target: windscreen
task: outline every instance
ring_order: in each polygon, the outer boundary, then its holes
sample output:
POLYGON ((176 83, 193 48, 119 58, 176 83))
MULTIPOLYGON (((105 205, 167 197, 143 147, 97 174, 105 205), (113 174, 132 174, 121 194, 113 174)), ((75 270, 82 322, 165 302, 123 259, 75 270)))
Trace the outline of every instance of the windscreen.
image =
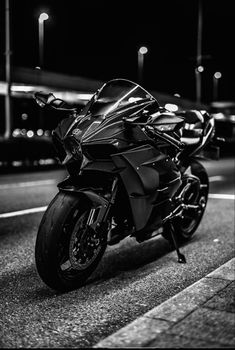
POLYGON ((128 105, 140 100, 146 101, 149 100, 155 100, 153 96, 147 92, 147 91, 137 84, 128 80, 122 79, 116 79, 110 81, 103 86, 89 106, 87 112, 93 116, 93 117, 97 117, 101 115, 106 116, 113 113, 117 109, 121 108, 128 105))

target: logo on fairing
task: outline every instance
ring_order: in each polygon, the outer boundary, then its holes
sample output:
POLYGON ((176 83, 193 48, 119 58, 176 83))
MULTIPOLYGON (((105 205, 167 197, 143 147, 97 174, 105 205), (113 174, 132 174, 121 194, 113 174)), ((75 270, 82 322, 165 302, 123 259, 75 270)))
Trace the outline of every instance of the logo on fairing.
POLYGON ((82 132, 80 129, 76 128, 72 131, 72 135, 77 136, 79 136, 82 132))

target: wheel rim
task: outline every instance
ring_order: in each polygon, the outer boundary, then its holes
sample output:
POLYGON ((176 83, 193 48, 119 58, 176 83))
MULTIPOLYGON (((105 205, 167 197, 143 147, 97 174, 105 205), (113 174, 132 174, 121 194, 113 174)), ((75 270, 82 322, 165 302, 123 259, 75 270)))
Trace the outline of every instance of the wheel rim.
POLYGON ((69 257, 73 268, 77 270, 83 270, 89 267, 98 255, 101 249, 101 240, 96 231, 91 228, 91 226, 85 223, 89 215, 89 211, 86 211, 79 219, 72 233, 70 241, 69 250, 69 257))
POLYGON ((182 217, 177 220, 180 227, 180 230, 183 237, 188 238, 192 235, 195 230, 200 222, 206 207, 207 200, 208 194, 208 187, 201 177, 197 177, 197 180, 195 176, 191 180, 191 185, 188 190, 184 193, 183 202, 186 205, 199 205, 201 209, 197 210, 193 210, 187 209, 183 210, 182 217))
POLYGON ((186 210, 183 213, 182 219, 181 217, 180 220, 180 226, 183 236, 188 237, 193 233, 195 228, 196 228, 202 217, 205 210, 207 199, 207 197, 203 194, 201 194, 197 203, 190 203, 193 204, 199 204, 201 208, 200 209, 199 211, 195 211, 195 214, 189 216, 186 210))
POLYGON ((77 208, 68 218, 65 223, 63 229, 64 234, 61 238, 58 251, 58 267, 60 271, 64 278, 71 280, 77 275, 91 266, 101 251, 103 246, 103 237, 98 237, 98 233, 93 230, 90 226, 85 224, 91 210, 92 209, 86 210, 81 216, 77 208), (79 243, 79 238, 80 240, 80 246, 79 243))

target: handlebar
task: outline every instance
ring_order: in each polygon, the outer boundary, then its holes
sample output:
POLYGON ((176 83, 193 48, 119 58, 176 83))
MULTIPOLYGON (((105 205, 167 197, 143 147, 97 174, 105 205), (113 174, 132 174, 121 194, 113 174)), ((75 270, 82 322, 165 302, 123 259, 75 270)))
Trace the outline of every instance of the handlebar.
POLYGON ((63 99, 56 98, 53 94, 54 93, 45 93, 41 91, 40 92, 36 92, 34 95, 34 97, 36 101, 40 106, 41 107, 49 106, 55 109, 62 111, 68 111, 75 112, 77 111, 76 108, 63 107, 66 105, 65 101, 61 100, 63 99))
POLYGON ((36 102, 42 107, 43 107, 51 103, 51 101, 55 100, 57 98, 51 93, 45 93, 41 91, 40 92, 36 92, 34 95, 36 102))

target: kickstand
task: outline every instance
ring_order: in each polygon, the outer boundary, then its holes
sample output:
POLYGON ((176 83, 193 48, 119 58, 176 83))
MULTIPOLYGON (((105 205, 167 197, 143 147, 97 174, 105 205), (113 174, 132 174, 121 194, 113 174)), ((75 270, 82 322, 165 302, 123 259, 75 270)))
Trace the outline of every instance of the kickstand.
POLYGON ((186 259, 184 255, 181 253, 180 253, 178 245, 175 238, 175 231, 173 226, 171 222, 169 226, 171 235, 175 250, 176 250, 178 258, 178 262, 181 263, 186 263, 186 259))

